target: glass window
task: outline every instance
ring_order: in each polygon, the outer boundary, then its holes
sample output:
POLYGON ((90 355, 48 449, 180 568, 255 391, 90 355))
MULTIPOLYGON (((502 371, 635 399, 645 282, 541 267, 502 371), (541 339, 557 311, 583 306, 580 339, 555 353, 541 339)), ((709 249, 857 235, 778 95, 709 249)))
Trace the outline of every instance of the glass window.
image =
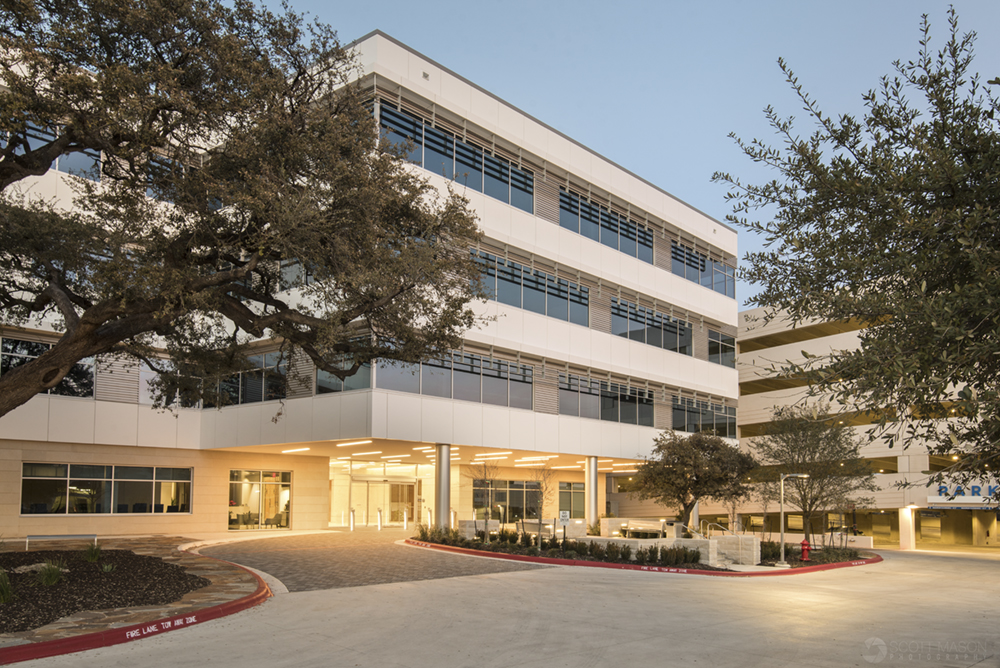
POLYGON ((629 330, 629 323, 627 303, 616 299, 612 299, 611 316, 611 332, 614 336, 627 337, 629 330))
POLYGON ((87 149, 88 150, 77 151, 67 154, 60 155, 57 161, 57 169, 62 172, 96 181, 100 181, 101 153, 98 151, 87 149))
POLYGON ((610 384, 606 382, 600 382, 601 392, 601 420, 619 422, 619 399, 618 386, 615 384, 610 384))
POLYGON ((510 365, 510 401, 509 406, 512 408, 519 408, 531 410, 533 405, 532 396, 532 371, 531 367, 514 365, 510 365))
POLYGON ((191 505, 191 484, 187 482, 156 482, 154 492, 154 503, 153 512, 160 513, 189 512, 191 505))
MULTIPOLYGON (((47 392, 56 395, 82 397, 92 397, 94 390, 94 358, 90 357, 82 360, 72 366, 61 382, 47 392)), ((25 364, 45 353, 50 348, 50 344, 25 341, 5 337, 0 342, 0 376, 21 365, 25 364)))
POLYGON ((638 230, 636 224, 622 215, 619 220, 620 239, 619 242, 619 250, 623 253, 632 257, 636 257, 637 253, 638 230))
POLYGON ((454 387, 453 392, 455 400, 478 402, 482 401, 482 371, 481 367, 482 361, 479 356, 455 353, 453 367, 454 377, 453 381, 454 387))
POLYGON ((68 469, 67 465, 63 464, 31 463, 22 463, 22 473, 23 477, 66 478, 68 469))
POLYGON ((456 161, 456 181, 477 192, 483 192, 483 150, 457 139, 455 143, 456 161))
POLYGON ((559 374, 559 414, 565 415, 578 416, 580 413, 580 404, 579 381, 575 376, 567 376, 564 374, 559 374))
POLYGON ((645 344, 646 316, 647 310, 642 307, 631 305, 629 307, 628 339, 645 344))
POLYGON ((560 226, 577 233, 581 232, 580 231, 579 197, 574 193, 569 192, 564 188, 560 188, 560 226))
POLYGON ((454 177, 454 168, 455 148, 452 136, 429 126, 424 126, 424 153, 423 168, 449 180, 454 177))
POLYGON ((546 274, 537 270, 533 272, 526 268, 523 271, 522 283, 523 281, 523 302, 522 307, 527 310, 544 315, 546 314, 546 274))
POLYGON ((638 402, 638 424, 642 426, 654 427, 654 404, 652 392, 646 391, 639 391, 638 402))
POLYGON ((21 514, 47 514, 66 513, 67 481, 51 479, 22 479, 21 514))
POLYGON ((390 142, 397 145, 405 145, 408 141, 413 145, 406 158, 417 165, 422 165, 423 121, 382 101, 380 108, 380 123, 383 130, 383 136, 390 142))
POLYGON ((364 389, 370 389, 371 385, 371 366, 369 362, 365 362, 359 366, 356 372, 352 375, 347 377, 344 382, 344 391, 350 391, 364 389))
POLYGON ((589 328, 589 288, 570 283, 569 295, 570 301, 570 322, 589 328))
POLYGON ((479 265, 481 276, 481 280, 488 299, 497 300, 497 260, 496 256, 482 252, 473 251, 474 258, 479 265))
POLYGON ((112 484, 110 480, 69 480, 68 512, 78 514, 100 514, 112 512, 112 484))
POLYGON ((579 378, 580 404, 580 416, 585 418, 596 419, 601 419, 601 395, 599 382, 584 378, 579 378))
POLYGON ((677 352, 678 348, 678 327, 677 320, 673 318, 664 317, 662 324, 663 339, 662 344, 663 349, 670 351, 677 352))
POLYGON ((663 348, 662 315, 654 311, 647 312, 647 321, 645 335, 645 342, 649 345, 660 348, 663 348))
POLYGON ((638 424, 638 398, 637 396, 638 390, 626 388, 622 387, 619 394, 620 408, 620 413, 619 422, 629 424, 638 424))
POLYGON ((522 266, 516 263, 509 261, 506 262, 498 261, 498 281, 497 300, 501 303, 520 308, 522 304, 522 266))
POLYGON ((602 207, 599 208, 600 222, 600 242, 609 247, 617 250, 619 247, 619 236, 618 215, 602 207))
POLYGON ((485 180, 484 193, 503 202, 510 203, 510 191, 509 187, 510 177, 510 169, 507 162, 493 156, 486 154, 484 157, 484 170, 485 180))
POLYGON ((118 466, 114 469, 115 479, 143 480, 153 480, 153 467, 118 466))
POLYGON ((483 360, 482 374, 482 399, 483 403, 502 406, 508 406, 508 363, 497 360, 483 360))
POLYGON ((600 210, 599 206, 581 198, 580 201, 580 234, 595 241, 600 241, 600 210))
POLYGON ((420 393, 419 365, 383 360, 379 360, 377 369, 376 382, 377 387, 383 389, 414 393, 420 393))
POLYGON ((324 370, 317 369, 317 381, 316 394, 322 394, 339 392, 343 390, 343 382, 336 376, 324 370))
POLYGON ((451 398, 451 359, 433 359, 421 364, 421 394, 446 398, 451 398))
POLYGON ((152 513, 153 485, 147 482, 135 481, 126 481, 114 480, 114 495, 115 513, 152 513))
POLYGON ((642 226, 638 226, 638 258, 646 263, 653 264, 653 233, 649 228, 642 226))
POLYGON ((191 468, 180 468, 158 467, 156 469, 155 476, 156 480, 191 481, 191 468))
POLYGON ((532 173, 514 166, 510 164, 510 204, 530 214, 533 214, 533 177, 532 173))
POLYGON ((558 279, 550 274, 546 279, 546 289, 547 293, 546 310, 546 314, 551 317, 566 321, 569 317, 569 282, 563 279, 558 279))
POLYGON ((677 352, 684 355, 693 356, 692 331, 688 322, 681 321, 676 321, 678 335, 677 352))
POLYGON ((109 466, 83 465, 77 465, 75 464, 70 466, 70 475, 74 478, 101 479, 111 479, 112 475, 113 467, 109 466))

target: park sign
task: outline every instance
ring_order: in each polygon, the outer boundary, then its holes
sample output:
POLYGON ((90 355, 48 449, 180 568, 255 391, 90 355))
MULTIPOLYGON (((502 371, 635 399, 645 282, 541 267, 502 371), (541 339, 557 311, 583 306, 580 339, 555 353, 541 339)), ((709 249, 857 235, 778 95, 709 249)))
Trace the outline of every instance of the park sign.
POLYGON ((994 498, 1000 489, 1000 485, 985 484, 983 485, 954 486, 944 485, 938 485, 936 496, 928 496, 928 507, 946 509, 986 509, 996 504, 994 498))

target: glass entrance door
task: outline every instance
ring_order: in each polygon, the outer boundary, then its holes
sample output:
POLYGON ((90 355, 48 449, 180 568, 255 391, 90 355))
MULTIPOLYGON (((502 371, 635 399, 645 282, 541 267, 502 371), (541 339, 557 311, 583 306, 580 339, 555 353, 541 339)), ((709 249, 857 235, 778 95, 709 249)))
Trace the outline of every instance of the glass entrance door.
POLYGON ((390 516, 389 521, 395 523, 403 523, 404 510, 407 518, 410 522, 414 521, 415 487, 413 483, 390 483, 390 516))

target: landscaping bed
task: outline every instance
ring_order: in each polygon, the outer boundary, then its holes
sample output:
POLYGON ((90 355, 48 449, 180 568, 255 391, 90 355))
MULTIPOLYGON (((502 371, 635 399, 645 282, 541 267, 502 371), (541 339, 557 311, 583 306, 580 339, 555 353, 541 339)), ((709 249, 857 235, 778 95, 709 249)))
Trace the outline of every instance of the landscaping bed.
MULTIPOLYGON (((809 561, 802 561, 801 556, 801 548, 794 546, 786 545, 785 560, 791 568, 798 568, 828 564, 857 561, 873 558, 874 554, 861 551, 855 548, 830 546, 813 548, 809 553, 809 561)), ((780 560, 780 544, 772 541, 761 541, 761 566, 775 566, 780 560)))
POLYGON ((501 531, 486 544, 481 531, 476 539, 466 539, 456 530, 429 529, 421 524, 414 539, 427 543, 501 554, 560 560, 618 563, 645 566, 663 566, 690 570, 731 572, 731 569, 710 566, 699 562, 700 550, 681 547, 662 547, 653 546, 633 550, 632 545, 612 542, 607 544, 566 539, 542 539, 539 546, 535 536, 508 531, 501 531))
MULTIPOLYGON (((0 603, 0 634, 31 630, 78 612, 149 605, 161 605, 179 600, 188 593, 211 584, 207 579, 187 573, 183 567, 165 562, 159 557, 137 555, 130 550, 100 550, 97 561, 92 562, 85 560, 83 551, 47 550, 24 552, 0 552, 0 568, 7 577, 13 596, 12 600, 0 603), (47 562, 58 564, 61 574, 55 584, 41 584, 42 572, 18 567, 30 567, 47 562)), ((4 574, 0 574, 0 602, 4 597, 2 583, 4 574)))

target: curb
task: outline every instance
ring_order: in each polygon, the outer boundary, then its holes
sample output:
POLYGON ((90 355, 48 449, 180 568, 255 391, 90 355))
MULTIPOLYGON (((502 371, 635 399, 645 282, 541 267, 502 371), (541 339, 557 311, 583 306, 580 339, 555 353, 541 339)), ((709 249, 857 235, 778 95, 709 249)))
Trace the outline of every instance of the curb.
MULTIPOLYGON (((0 649, 0 666, 24 661, 61 655, 120 644, 185 628, 237 613, 260 604, 272 595, 266 583, 255 573, 237 564, 231 564, 251 574, 259 584, 255 592, 245 597, 199 610, 191 614, 169 617, 154 621, 66 638, 25 644, 0 649)), ((222 561, 206 555, 200 557, 222 561)))
POLYGON ((507 554, 428 543, 406 538, 405 543, 414 546, 468 555, 544 564, 653 572, 712 576, 719 577, 778 577, 803 573, 810 573, 842 568, 867 565, 882 562, 883 558, 878 555, 867 559, 786 569, 775 569, 773 571, 743 572, 710 571, 685 568, 602 562, 507 554))

